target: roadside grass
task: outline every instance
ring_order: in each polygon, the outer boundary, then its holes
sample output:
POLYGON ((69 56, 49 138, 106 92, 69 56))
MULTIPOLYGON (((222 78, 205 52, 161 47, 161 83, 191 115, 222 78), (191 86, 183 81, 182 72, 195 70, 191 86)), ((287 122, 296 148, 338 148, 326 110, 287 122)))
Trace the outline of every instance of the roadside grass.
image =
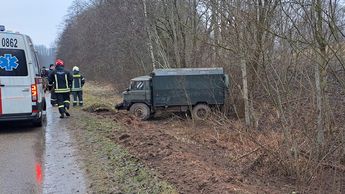
POLYGON ((84 93, 84 100, 87 104, 86 105, 102 104, 114 110, 114 106, 116 103, 121 101, 121 97, 119 96, 119 92, 115 90, 109 85, 109 86, 102 84, 97 84, 96 82, 92 82, 90 83, 85 85, 83 89, 84 93))
MULTIPOLYGON (((77 128, 75 133, 79 143, 79 147, 84 156, 86 171, 89 177, 89 189, 90 193, 153 193, 173 194, 177 192, 174 187, 165 181, 159 179, 156 173, 143 165, 138 159, 133 156, 123 147, 115 143, 109 138, 112 132, 116 131, 119 132, 123 131, 124 127, 110 119, 85 112, 78 108, 72 110, 76 118, 73 123, 77 128)), ((113 104, 116 100, 116 93, 109 94, 109 89, 95 88, 95 84, 85 86, 84 92, 86 109, 91 106, 98 106, 109 108, 109 111, 113 111, 113 104), (110 98, 114 101, 109 101, 110 98), (115 98, 109 97, 111 95, 115 98)))

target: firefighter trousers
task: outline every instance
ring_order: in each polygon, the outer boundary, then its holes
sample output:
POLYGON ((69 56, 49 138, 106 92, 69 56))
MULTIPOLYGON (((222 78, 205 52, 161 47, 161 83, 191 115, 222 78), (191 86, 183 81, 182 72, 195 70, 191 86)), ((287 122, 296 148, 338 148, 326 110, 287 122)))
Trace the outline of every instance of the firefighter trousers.
POLYGON ((54 90, 52 90, 51 93, 51 105, 54 106, 58 104, 57 101, 57 99, 56 94, 54 90))
POLYGON ((73 99, 73 106, 76 106, 78 103, 79 101, 79 106, 82 106, 83 104, 83 91, 72 91, 73 99))
POLYGON ((64 93, 56 93, 57 101, 60 114, 64 114, 66 111, 66 109, 69 109, 70 103, 70 93, 68 92, 64 93))

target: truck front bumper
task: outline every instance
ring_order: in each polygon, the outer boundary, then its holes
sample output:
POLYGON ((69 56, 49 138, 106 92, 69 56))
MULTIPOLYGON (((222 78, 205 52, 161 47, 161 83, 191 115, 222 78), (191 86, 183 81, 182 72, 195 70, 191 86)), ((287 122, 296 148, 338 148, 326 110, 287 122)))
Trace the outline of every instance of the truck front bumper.
POLYGON ((120 110, 128 110, 130 106, 130 104, 124 101, 125 102, 120 103, 116 105, 115 104, 115 109, 120 110))

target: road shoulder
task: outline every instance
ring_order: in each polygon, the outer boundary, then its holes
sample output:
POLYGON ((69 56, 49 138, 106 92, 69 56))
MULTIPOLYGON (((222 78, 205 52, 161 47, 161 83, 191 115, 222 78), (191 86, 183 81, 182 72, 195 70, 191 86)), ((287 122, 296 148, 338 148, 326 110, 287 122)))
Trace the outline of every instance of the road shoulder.
MULTIPOLYGON (((120 123, 115 122, 110 118, 88 112, 87 109, 94 109, 97 111, 107 111, 111 109, 117 97, 111 87, 103 86, 98 86, 94 83, 87 85, 84 90, 84 100, 86 103, 84 108, 79 107, 71 108, 72 115, 69 119, 70 128, 75 139, 79 154, 82 160, 88 178, 87 193, 164 193, 169 194, 177 193, 174 187, 166 181, 153 169, 149 167, 132 154, 123 146, 114 141, 111 136, 112 132, 116 131, 120 133, 126 130, 125 126, 120 123)), ((112 112, 106 112, 112 115, 112 112)))

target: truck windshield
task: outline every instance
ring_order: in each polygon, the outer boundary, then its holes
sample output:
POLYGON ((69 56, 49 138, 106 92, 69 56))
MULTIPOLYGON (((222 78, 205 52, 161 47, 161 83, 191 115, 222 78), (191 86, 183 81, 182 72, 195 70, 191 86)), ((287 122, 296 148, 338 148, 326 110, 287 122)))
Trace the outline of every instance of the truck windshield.
POLYGON ((144 81, 132 81, 131 84, 130 89, 133 90, 144 90, 144 81))
POLYGON ((24 50, 14 49, 0 49, 0 76, 27 76, 28 74, 27 64, 26 61, 25 54, 24 50))

